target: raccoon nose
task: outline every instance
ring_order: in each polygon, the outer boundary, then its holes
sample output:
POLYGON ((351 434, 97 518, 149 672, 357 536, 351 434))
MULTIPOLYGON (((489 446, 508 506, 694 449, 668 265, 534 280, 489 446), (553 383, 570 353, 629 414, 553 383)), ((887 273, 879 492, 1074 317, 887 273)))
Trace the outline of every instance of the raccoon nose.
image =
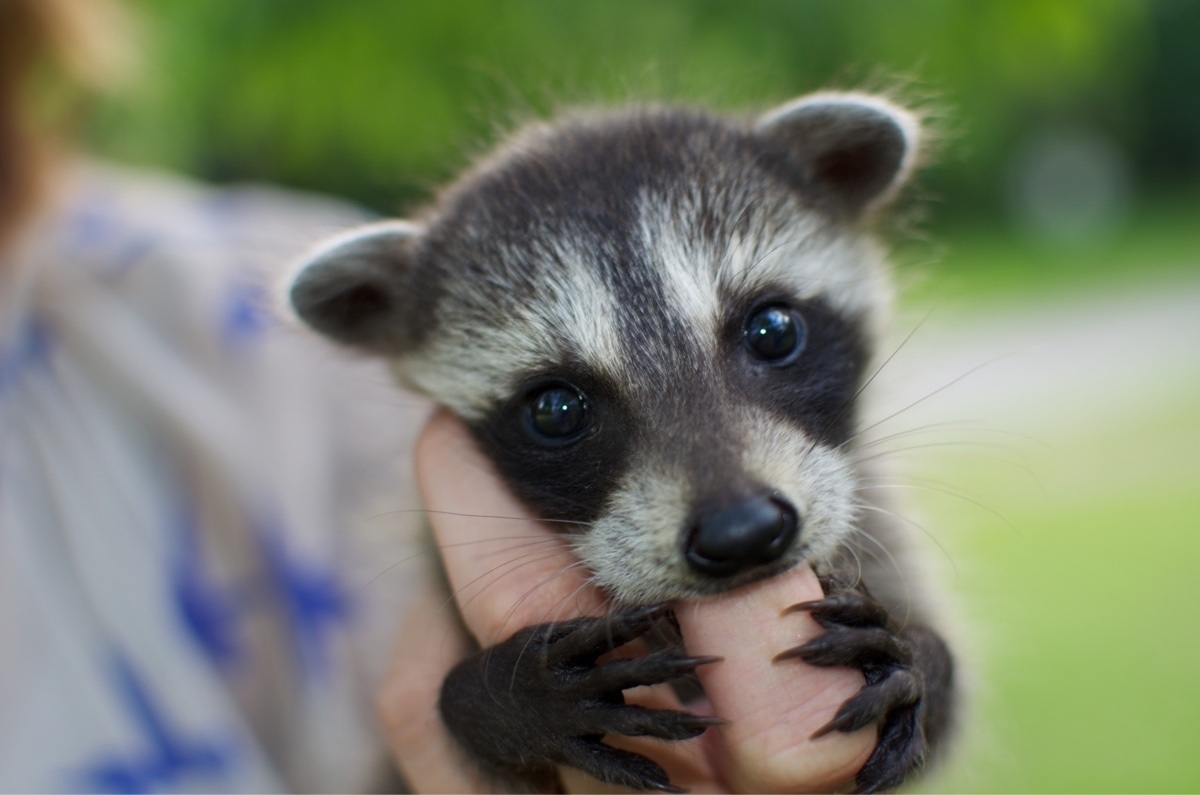
POLYGON ((692 529, 687 541, 686 556, 691 567, 701 573, 711 576, 727 576, 776 560, 787 550, 798 534, 800 521, 796 509, 779 495, 759 495, 702 517, 692 529))

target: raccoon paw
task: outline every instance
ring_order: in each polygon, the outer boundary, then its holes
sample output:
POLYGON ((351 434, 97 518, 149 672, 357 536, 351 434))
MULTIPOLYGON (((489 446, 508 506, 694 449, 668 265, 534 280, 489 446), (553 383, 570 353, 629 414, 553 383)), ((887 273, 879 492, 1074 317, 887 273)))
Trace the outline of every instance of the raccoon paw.
POLYGON ((893 629, 887 611, 853 580, 835 576, 819 578, 826 593, 824 598, 794 605, 785 612, 808 612, 826 631, 806 644, 781 652, 775 660, 800 659, 813 665, 855 667, 863 672, 866 683, 860 691, 842 704, 834 718, 812 735, 818 737, 834 731, 851 732, 873 725, 879 726, 879 738, 875 749, 856 777, 856 791, 867 793, 896 788, 908 774, 924 766, 927 747, 921 720, 921 704, 925 688, 921 673, 914 665, 913 651, 903 634, 893 629))
POLYGON ((444 681, 439 703, 443 719, 453 735, 488 768, 506 778, 546 783, 553 780, 555 764, 576 767, 602 781, 638 790, 677 791, 660 765, 636 753, 612 748, 601 741, 604 735, 648 736, 666 740, 688 739, 723 721, 676 711, 648 709, 625 704, 622 691, 631 687, 664 683, 691 674, 699 666, 718 658, 686 657, 665 649, 641 657, 596 664, 599 656, 645 634, 668 610, 658 607, 531 627, 459 664, 444 681))

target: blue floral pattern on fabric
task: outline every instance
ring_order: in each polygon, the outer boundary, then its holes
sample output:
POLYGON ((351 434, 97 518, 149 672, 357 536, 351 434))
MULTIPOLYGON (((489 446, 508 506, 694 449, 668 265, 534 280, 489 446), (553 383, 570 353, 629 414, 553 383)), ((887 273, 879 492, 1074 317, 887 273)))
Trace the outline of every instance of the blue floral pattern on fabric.
POLYGON ((321 677, 330 667, 329 648, 333 640, 329 631, 349 618, 351 605, 349 594, 340 581, 335 570, 330 567, 303 560, 289 551, 283 543, 283 536, 272 523, 256 534, 272 581, 286 609, 297 657, 302 670, 310 676, 321 677))
POLYGON ((239 753, 237 741, 232 733, 221 733, 200 737, 189 735, 170 723, 165 713, 156 703, 149 689, 126 659, 115 654, 109 664, 114 692, 137 728, 142 740, 140 747, 104 756, 87 765, 76 785, 95 792, 144 793, 175 787, 193 778, 209 779, 227 772, 236 764, 239 753))
POLYGON ((236 665, 244 656, 237 636, 242 612, 238 598, 216 583, 209 574, 200 545, 194 514, 190 511, 183 511, 179 522, 178 537, 178 551, 171 565, 171 576, 174 598, 185 628, 212 661, 220 667, 227 669, 236 665))
POLYGON ((37 320, 31 320, 21 330, 15 338, 15 342, 8 350, 0 351, 0 399, 17 386, 27 369, 45 360, 52 346, 52 337, 46 326, 37 320))
POLYGON ((259 337, 268 327, 270 320, 267 304, 268 296, 262 285, 250 282, 234 282, 226 291, 220 311, 220 332, 223 340, 234 344, 247 343, 259 337))

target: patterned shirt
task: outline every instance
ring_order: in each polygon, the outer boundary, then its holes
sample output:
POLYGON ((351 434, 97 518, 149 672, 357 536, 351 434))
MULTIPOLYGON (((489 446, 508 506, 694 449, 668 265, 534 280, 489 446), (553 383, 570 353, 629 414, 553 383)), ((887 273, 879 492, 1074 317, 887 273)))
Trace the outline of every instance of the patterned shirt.
POLYGON ((336 202, 264 188, 210 189, 172 178, 89 164, 74 169, 61 194, 66 198, 0 260, 0 791, 360 791, 378 774, 381 757, 369 702, 410 582, 408 455, 426 406, 392 388, 382 366, 354 360, 283 320, 274 312, 280 270, 318 238, 365 219, 360 212, 336 202))

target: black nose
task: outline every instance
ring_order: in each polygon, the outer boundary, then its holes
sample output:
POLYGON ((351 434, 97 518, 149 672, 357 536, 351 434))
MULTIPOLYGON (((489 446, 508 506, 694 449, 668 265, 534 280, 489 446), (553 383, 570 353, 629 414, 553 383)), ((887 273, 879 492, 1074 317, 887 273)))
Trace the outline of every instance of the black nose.
POLYGON ((702 517, 692 529, 687 542, 686 557, 693 569, 710 576, 727 576, 776 560, 787 550, 798 534, 800 522, 796 509, 779 495, 759 495, 702 517))

